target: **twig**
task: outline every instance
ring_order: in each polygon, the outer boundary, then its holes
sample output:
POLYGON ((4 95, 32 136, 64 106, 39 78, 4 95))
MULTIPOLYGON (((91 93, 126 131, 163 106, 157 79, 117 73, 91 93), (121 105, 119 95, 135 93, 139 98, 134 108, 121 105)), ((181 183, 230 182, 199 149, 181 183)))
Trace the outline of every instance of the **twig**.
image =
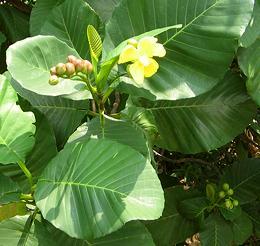
POLYGON ((113 107, 111 111, 111 114, 115 114, 117 111, 120 104, 120 93, 116 92, 115 93, 115 102, 113 103, 113 107))
POLYGON ((194 162, 208 165, 212 163, 199 159, 195 158, 183 158, 178 160, 174 160, 164 156, 157 152, 158 151, 153 150, 153 151, 155 154, 156 155, 160 157, 161 159, 174 164, 178 164, 188 162, 194 162))

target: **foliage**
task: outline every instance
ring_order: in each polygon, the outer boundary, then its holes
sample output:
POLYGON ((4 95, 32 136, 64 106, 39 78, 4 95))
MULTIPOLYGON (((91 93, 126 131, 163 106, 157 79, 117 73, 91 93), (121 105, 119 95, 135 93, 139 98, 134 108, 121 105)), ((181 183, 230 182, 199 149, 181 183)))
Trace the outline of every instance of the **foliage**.
POLYGON ((35 1, 9 1, 0 5, 0 52, 1 56, 0 95, 0 245, 125 245, 164 246, 189 243, 196 237, 202 245, 241 245, 247 241, 256 243, 260 235, 260 183, 260 129, 259 125, 260 71, 260 33, 259 0, 153 0, 72 0, 39 0, 35 1))

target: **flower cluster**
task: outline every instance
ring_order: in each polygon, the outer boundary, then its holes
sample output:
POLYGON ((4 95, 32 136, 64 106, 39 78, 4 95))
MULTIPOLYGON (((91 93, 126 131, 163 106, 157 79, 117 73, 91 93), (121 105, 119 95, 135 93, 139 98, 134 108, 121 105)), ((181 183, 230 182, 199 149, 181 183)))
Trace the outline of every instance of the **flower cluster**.
POLYGON ((225 183, 222 186, 223 190, 219 192, 219 195, 220 199, 221 199, 225 198, 225 200, 224 204, 227 209, 234 209, 232 208, 239 205, 239 202, 236 200, 232 198, 233 193, 234 195, 234 190, 229 187, 229 184, 225 183))
POLYGON ((72 55, 69 55, 67 59, 67 63, 59 63, 55 66, 50 69, 50 73, 51 75, 49 80, 49 84, 54 85, 58 84, 59 80, 58 78, 61 77, 66 78, 70 78, 78 74, 79 73, 88 74, 92 72, 93 70, 93 65, 87 60, 82 60, 72 55))
POLYGON ((159 64, 152 57, 163 57, 166 55, 166 51, 163 45, 159 43, 157 38, 152 37, 148 36, 143 38, 138 41, 134 39, 130 39, 127 45, 122 52, 119 57, 118 65, 123 63, 132 62, 132 64, 127 68, 130 74, 137 83, 143 83, 145 77, 151 77, 156 73, 159 68, 159 64))

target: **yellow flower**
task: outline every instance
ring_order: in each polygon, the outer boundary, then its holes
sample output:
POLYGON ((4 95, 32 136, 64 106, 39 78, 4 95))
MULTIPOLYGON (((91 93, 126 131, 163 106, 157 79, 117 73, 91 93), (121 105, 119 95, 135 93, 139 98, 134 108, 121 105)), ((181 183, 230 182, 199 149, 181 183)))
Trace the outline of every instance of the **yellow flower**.
POLYGON ((143 83, 145 77, 151 77, 156 73, 159 68, 159 64, 152 57, 163 57, 166 55, 166 51, 163 45, 159 43, 157 43, 158 39, 153 37, 144 37, 138 42, 134 39, 130 39, 127 46, 124 49, 120 55, 119 59, 118 64, 121 64, 129 62, 134 62, 129 67, 129 71, 134 80, 138 83, 143 83))

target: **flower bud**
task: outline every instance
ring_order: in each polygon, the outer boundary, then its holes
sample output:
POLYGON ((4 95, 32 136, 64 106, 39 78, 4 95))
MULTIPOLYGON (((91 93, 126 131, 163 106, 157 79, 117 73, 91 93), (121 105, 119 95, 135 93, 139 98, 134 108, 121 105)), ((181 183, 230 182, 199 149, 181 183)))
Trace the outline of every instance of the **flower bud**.
POLYGON ((83 67, 82 72, 86 74, 89 73, 91 73, 93 70, 93 65, 87 60, 83 60, 82 63, 83 67))
POLYGON ((229 189, 227 192, 228 195, 231 196, 235 193, 234 192, 233 189, 229 189))
POLYGON ((57 63, 56 70, 57 75, 62 75, 66 72, 66 68, 65 64, 61 63, 59 63, 58 65, 57 63))
POLYGON ((75 67, 73 63, 69 62, 65 64, 66 68, 66 74, 69 76, 73 75, 75 72, 75 67))
POLYGON ((56 67, 52 67, 50 70, 51 75, 56 75, 56 67))
POLYGON ((51 75, 49 79, 49 84, 52 85, 57 85, 59 82, 59 78, 55 75, 51 75))
POLYGON ((76 71, 77 72, 82 72, 83 68, 83 65, 82 60, 78 59, 77 59, 75 63, 74 63, 76 71))
POLYGON ((69 55, 67 59, 67 61, 74 64, 75 65, 76 65, 76 61, 79 59, 73 55, 69 55))
POLYGON ((225 183, 224 183, 222 187, 224 191, 228 191, 229 189, 229 184, 225 183))

